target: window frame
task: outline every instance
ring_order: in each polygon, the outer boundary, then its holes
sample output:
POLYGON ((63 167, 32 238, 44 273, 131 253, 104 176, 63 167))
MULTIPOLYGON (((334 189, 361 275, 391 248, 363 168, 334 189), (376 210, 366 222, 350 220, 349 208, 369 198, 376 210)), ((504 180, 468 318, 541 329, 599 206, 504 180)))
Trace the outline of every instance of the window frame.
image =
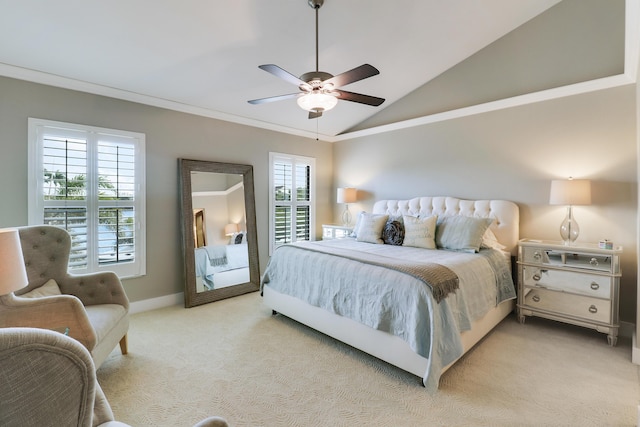
POLYGON ((44 224, 45 207, 58 204, 45 202, 43 195, 44 187, 44 135, 68 138, 78 137, 86 140, 86 174, 87 184, 85 201, 66 200, 59 203, 61 208, 77 206, 86 209, 87 255, 87 266, 83 268, 75 268, 69 271, 78 274, 105 271, 113 271, 121 278, 139 277, 146 275, 146 226, 145 143, 146 135, 142 133, 33 118, 28 118, 28 225, 44 224), (98 171, 98 142, 105 141, 132 144, 134 152, 134 196, 132 201, 113 200, 105 201, 99 199, 97 189, 98 171), (132 207, 135 211, 133 226, 135 234, 134 261, 124 261, 100 265, 98 256, 99 210, 107 208, 123 209, 132 207))
MULTIPOLYGON (((275 210, 277 205, 285 204, 291 206, 292 218, 295 216, 293 214, 299 206, 309 206, 309 241, 314 241, 316 234, 315 230, 316 204, 316 158, 283 153, 271 152, 269 154, 269 255, 272 255, 274 250, 278 247, 275 240, 276 234, 276 229, 275 210), (296 165, 302 164, 310 166, 309 181, 309 201, 298 201, 294 196, 290 202, 282 201, 276 203, 275 184, 275 179, 274 174, 276 161, 290 162, 292 166, 292 190, 296 189, 296 175, 295 173, 296 165)), ((289 232, 291 243, 298 241, 296 230, 296 221, 292 220, 289 232)))

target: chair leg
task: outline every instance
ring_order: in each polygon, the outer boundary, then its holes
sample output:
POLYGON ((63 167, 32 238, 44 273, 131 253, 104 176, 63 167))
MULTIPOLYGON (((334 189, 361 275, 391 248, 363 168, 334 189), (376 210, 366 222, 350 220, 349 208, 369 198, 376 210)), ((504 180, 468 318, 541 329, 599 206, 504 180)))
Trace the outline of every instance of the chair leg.
POLYGON ((128 353, 128 346, 127 335, 125 334, 122 338, 119 343, 122 354, 125 355, 128 353))

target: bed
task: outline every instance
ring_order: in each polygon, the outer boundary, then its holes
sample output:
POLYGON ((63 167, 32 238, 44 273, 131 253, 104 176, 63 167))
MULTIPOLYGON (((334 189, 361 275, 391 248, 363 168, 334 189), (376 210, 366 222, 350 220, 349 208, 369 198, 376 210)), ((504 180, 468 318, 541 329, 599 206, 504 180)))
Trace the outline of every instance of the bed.
POLYGON ((359 214, 355 230, 356 237, 316 242, 303 242, 279 247, 272 255, 261 281, 261 292, 264 304, 273 310, 422 378, 423 385, 430 391, 437 390, 441 374, 506 317, 514 308, 515 289, 511 274, 512 257, 516 254, 519 235, 519 209, 513 202, 498 200, 464 200, 451 197, 421 197, 408 200, 382 200, 375 203, 371 212, 359 214), (401 217, 403 221, 404 242, 399 246, 393 231, 401 217), (384 219, 382 233, 389 244, 373 244, 367 239, 375 238, 384 219), (445 249, 430 247, 437 242, 445 249))
POLYGON ((213 245, 200 247, 195 249, 196 279, 197 291, 200 292, 207 290, 217 289, 235 284, 249 282, 249 275, 248 250, 246 242, 241 244, 213 245))

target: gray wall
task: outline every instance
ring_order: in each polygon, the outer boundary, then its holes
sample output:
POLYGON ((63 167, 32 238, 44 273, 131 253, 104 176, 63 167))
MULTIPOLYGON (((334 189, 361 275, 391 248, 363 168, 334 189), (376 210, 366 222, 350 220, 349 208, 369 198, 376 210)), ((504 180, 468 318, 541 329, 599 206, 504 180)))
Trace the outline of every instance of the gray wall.
MULTIPOLYGON (((349 186, 358 187, 360 200, 351 210, 370 209, 374 200, 444 195, 474 199, 505 199, 514 201, 519 205, 521 217, 520 230, 521 238, 560 240, 558 229, 565 213, 565 207, 549 205, 550 180, 571 177, 593 179, 593 205, 575 207, 574 213, 581 229, 580 242, 591 242, 606 238, 624 247, 621 310, 622 320, 635 323, 637 258, 637 184, 635 84, 622 87, 481 114, 335 143, 334 153, 335 187, 349 186)), ((339 218, 340 210, 337 206, 333 216, 339 218)))
POLYGON ((0 189, 0 228, 27 225, 27 118, 31 117, 146 133, 147 251, 147 273, 145 277, 125 280, 124 285, 131 302, 178 293, 183 290, 183 268, 180 241, 177 159, 182 158, 251 164, 254 168, 260 265, 263 270, 268 260, 268 151, 282 152, 317 158, 317 235, 321 235, 320 224, 331 220, 334 197, 332 187, 332 144, 143 105, 119 100, 0 77, 0 182, 4 183, 0 189))

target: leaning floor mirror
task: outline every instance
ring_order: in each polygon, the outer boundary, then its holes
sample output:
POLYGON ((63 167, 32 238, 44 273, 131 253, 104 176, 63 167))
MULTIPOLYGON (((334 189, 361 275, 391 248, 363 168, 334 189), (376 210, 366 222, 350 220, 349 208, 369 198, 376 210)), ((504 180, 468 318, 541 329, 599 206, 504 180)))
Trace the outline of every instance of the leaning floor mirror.
POLYGON ((253 173, 252 165, 235 164, 183 159, 178 160, 181 197, 181 216, 183 251, 185 278, 185 307, 191 307, 259 290, 259 269, 253 173))

